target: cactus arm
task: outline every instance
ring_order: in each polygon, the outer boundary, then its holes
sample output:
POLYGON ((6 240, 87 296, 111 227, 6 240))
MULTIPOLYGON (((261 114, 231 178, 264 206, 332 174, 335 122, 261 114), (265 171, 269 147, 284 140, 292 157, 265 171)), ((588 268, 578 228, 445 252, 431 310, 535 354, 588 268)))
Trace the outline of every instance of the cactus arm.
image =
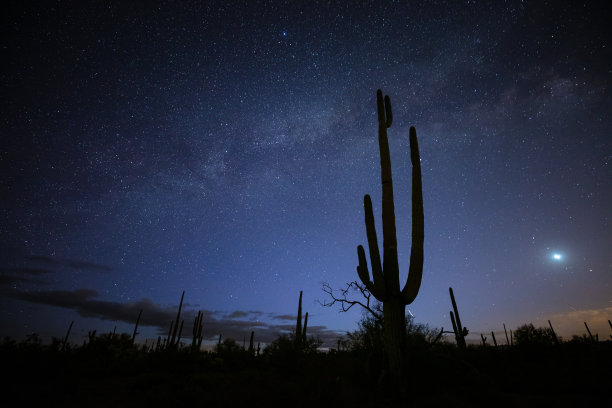
POLYGON ((377 92, 377 107, 379 126, 385 126, 385 128, 389 128, 392 123, 392 111, 391 106, 390 99, 388 95, 383 98, 383 94, 380 88, 377 92))
POLYGON ((415 127, 410 127, 410 144, 412 168, 412 241, 409 271, 406 283, 402 291, 402 297, 405 304, 411 304, 416 297, 420 288, 422 277, 424 258, 424 218, 421 167, 420 164, 420 155, 415 127))
POLYGON ((387 94, 384 99, 386 120, 385 121, 386 126, 387 128, 391 127, 392 123, 393 116, 392 115, 392 110, 389 96, 387 94))
POLYGON ((357 272, 360 279, 364 285, 377 300, 382 301, 384 292, 384 284, 377 286, 370 280, 366 257, 365 256, 365 252, 362 246, 360 244, 357 249, 358 249, 358 254, 359 264, 357 267, 357 272))
POLYGON ((374 296, 380 301, 383 301, 385 296, 385 279, 383 274, 377 237, 373 212, 371 199, 369 195, 364 195, 364 206, 366 230, 371 263, 372 267, 372 275, 378 296, 374 296))
POLYGON ((303 329, 302 334, 303 338, 302 341, 305 346, 307 339, 306 329, 307 331, 308 317, 308 312, 305 313, 303 329))
POLYGON ((450 316, 452 324, 453 330, 455 334, 456 341, 458 346, 460 346, 460 335, 458 330, 457 327, 454 315, 452 311, 450 311, 450 316))
POLYGON ((464 348, 466 347, 465 338, 467 334, 467 329, 462 326, 457 306, 452 288, 449 288, 449 291, 453 308, 454 314, 454 318, 456 321, 456 325, 458 336, 458 341, 460 347, 464 348))

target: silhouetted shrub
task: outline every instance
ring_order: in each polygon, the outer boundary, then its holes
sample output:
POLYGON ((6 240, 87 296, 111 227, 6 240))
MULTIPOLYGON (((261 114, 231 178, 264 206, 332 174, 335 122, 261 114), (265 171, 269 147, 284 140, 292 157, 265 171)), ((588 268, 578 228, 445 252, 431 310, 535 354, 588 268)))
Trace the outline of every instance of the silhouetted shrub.
POLYGON ((526 324, 519 327, 513 332, 514 342, 517 346, 547 346, 556 344, 555 340, 555 336, 551 329, 542 327, 536 328, 531 324, 526 324))
MULTIPOLYGON (((382 318, 377 318, 370 314, 364 314, 360 322, 358 322, 358 330, 347 333, 349 349, 354 351, 363 350, 371 351, 383 349, 383 323, 382 318)), ((406 343, 407 347, 428 345, 434 341, 438 334, 437 329, 432 329, 429 325, 415 322, 413 316, 407 314, 406 319, 406 343)), ((374 311, 379 311, 383 306, 378 303, 373 308, 374 311)))
POLYGON ((311 337, 307 337, 306 342, 300 346, 300 350, 296 347, 295 336, 294 334, 282 334, 263 349, 262 355, 266 357, 277 358, 283 358, 298 354, 309 354, 316 353, 318 348, 323 343, 319 340, 311 337))
POLYGON ((225 339, 222 343, 215 346, 215 351, 219 354, 232 354, 243 353, 245 350, 240 346, 232 339, 225 339))

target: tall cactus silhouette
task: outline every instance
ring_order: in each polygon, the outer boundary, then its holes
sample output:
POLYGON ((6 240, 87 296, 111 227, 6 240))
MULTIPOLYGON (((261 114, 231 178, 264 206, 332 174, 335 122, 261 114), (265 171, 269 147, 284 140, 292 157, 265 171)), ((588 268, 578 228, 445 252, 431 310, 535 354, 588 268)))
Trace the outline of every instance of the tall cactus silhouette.
POLYGON ((135 338, 138 333, 139 335, 138 328, 139 324, 142 314, 143 310, 141 309, 140 309, 133 333, 131 341, 132 341, 132 344, 134 344, 135 338))
POLYGON ((192 349, 194 352, 200 350, 203 337, 202 333, 203 325, 202 323, 203 319, 203 315, 202 311, 198 311, 198 313, 195 318, 193 327, 192 332, 192 349))
POLYGON ((294 343, 297 350, 300 350, 306 343, 306 333, 308 321, 308 313, 307 311, 304 317, 303 328, 302 325, 302 297, 303 293, 301 290, 300 293, 298 307, 298 312, 296 324, 296 329, 294 343))
POLYGON ((452 288, 449 289, 450 296, 454 313, 451 310, 450 314, 451 320, 455 334, 457 344, 459 348, 466 349, 466 343, 465 338, 469 332, 467 328, 462 326, 457 306, 452 288))
MULTIPOLYGON (((177 333, 180 316, 184 297, 185 291, 183 291, 182 294, 177 314, 176 320, 174 324, 174 329, 173 329, 171 338, 169 338, 169 345, 172 346, 178 346, 180 342, 181 335, 183 323, 182 322, 180 326, 180 330, 178 333, 178 339, 177 337, 177 333)), ((172 324, 171 326, 171 331, 172 329, 172 324)))
POLYGON ((382 193, 383 257, 382 266, 377 238, 370 195, 364 195, 365 221, 373 281, 370 278, 364 248, 360 244, 357 249, 359 262, 357 269, 358 277, 376 299, 383 303, 383 337, 391 375, 400 378, 403 374, 405 359, 405 342, 406 334, 405 307, 413 302, 417 295, 421 284, 424 256, 423 252, 424 232, 424 219, 420 157, 415 127, 411 127, 409 135, 412 169, 412 244, 408 277, 405 286, 400 290, 392 177, 387 129, 392 125, 392 112, 390 98, 377 90, 378 135, 380 154, 382 193))

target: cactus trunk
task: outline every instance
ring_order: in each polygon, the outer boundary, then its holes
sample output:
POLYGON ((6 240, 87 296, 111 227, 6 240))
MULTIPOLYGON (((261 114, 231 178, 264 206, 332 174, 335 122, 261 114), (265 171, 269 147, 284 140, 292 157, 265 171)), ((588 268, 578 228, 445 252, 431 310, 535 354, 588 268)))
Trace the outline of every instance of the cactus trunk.
POLYGON ((132 338, 132 343, 134 343, 136 335, 138 334, 138 328, 139 324, 142 314, 142 313, 143 310, 141 308, 135 325, 135 326, 132 338))
POLYGON ((304 323, 302 333, 302 345, 305 345, 307 340, 307 332, 308 316, 308 312, 306 312, 305 315, 304 319, 304 323))
POLYGON ((384 316, 383 325, 383 339, 385 347, 385 351, 389 364, 390 372, 397 376, 397 378, 402 378, 404 374, 406 341, 406 331, 405 306, 400 300, 396 298, 383 303, 383 312, 384 316))
POLYGON ((62 345, 62 351, 64 351, 68 343, 68 339, 70 335, 73 325, 74 321, 71 321, 71 324, 70 324, 65 337, 63 340, 62 345))
POLYGON ((248 351, 250 354, 254 354, 254 331, 251 331, 249 345, 248 351))
MULTIPOLYGON (((180 319, 181 311, 185 292, 184 290, 182 293, 181 299, 178 310, 176 320, 175 319, 176 324, 174 325, 174 329, 172 333, 172 336, 170 340, 170 345, 178 344, 178 339, 177 341, 176 337, 178 330, 178 323, 180 319)), ((181 327, 182 329, 182 324, 181 327)), ((180 339, 180 334, 179 337, 180 339)))
POLYGON ((553 339, 555 343, 555 344, 559 344, 559 341, 555 331, 553 328, 550 320, 548 320, 549 325, 553 339))
POLYGON ((465 349, 466 347, 465 337, 467 334, 467 328, 462 326, 457 306, 452 288, 449 288, 449 291, 454 312, 455 313, 451 312, 451 318, 453 321, 453 328, 454 328, 457 341, 457 345, 461 348, 465 349))
POLYGON ((584 322, 584 324, 591 340, 592 342, 596 342, 596 340, 592 334, 587 324, 587 322, 584 322))
MULTIPOLYGON (((508 347, 510 344, 510 342, 506 328, 505 323, 503 323, 504 331, 508 347)), ((549 322, 550 324, 550 321, 549 322)))
POLYGON ((302 328, 301 324, 302 316, 302 291, 300 291, 298 309, 296 328, 295 337, 295 345, 297 349, 299 349, 301 345, 302 335, 302 328))

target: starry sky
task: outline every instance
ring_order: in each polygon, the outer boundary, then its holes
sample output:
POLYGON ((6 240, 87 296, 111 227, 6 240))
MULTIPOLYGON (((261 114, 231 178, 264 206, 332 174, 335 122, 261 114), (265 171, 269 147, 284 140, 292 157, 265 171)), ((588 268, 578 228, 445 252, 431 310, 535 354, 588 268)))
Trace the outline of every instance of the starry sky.
POLYGON ((389 135, 394 179, 400 279, 406 281, 411 241, 409 126, 416 126, 421 151, 425 218, 425 261, 421 290, 409 310, 418 322, 449 329, 449 289, 452 285, 469 338, 530 322, 543 327, 550 318, 560 335, 583 334, 585 320, 601 337, 610 334, 606 319, 612 318, 612 32, 604 2, 526 1, 399 1, 370 2, 192 1, 16 2, 1 16, 0 119, 0 335, 20 338, 30 332, 60 337, 74 319, 72 341, 81 342, 89 330, 131 332, 139 310, 143 309, 140 340, 167 333, 184 289, 187 336, 197 310, 204 310, 204 336, 212 341, 220 334, 240 341, 252 331, 264 342, 294 327, 299 293, 302 289, 311 332, 332 343, 340 333, 355 329, 362 312, 323 307, 322 281, 337 289, 356 279, 357 245, 366 243, 362 195, 371 194, 379 228, 381 197, 375 90, 389 94, 395 117, 389 135))

